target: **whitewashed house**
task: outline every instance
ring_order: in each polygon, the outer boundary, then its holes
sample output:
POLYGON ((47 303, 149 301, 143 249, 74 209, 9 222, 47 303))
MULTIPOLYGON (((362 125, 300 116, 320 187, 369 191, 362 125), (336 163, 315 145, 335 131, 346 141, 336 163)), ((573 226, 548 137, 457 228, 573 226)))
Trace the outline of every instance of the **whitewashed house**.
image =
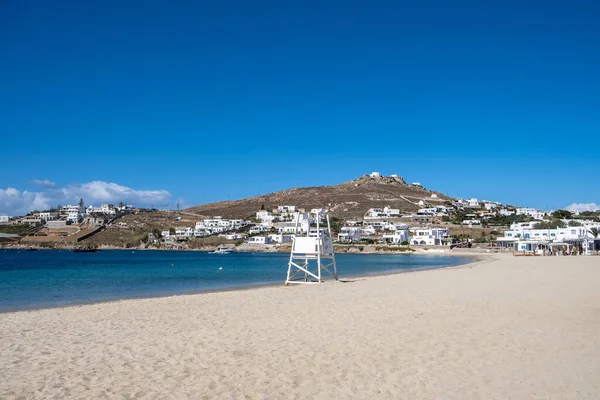
POLYGON ((53 221, 58 219, 58 213, 50 212, 40 212, 38 213, 33 213, 34 217, 38 218, 44 223, 45 223, 49 221, 53 221))
POLYGON ((484 203, 484 208, 489 211, 496 209, 498 206, 498 205, 494 203, 493 203, 488 202, 484 203))
POLYGON ((361 238, 361 228, 354 226, 343 226, 338 234, 338 241, 346 243, 359 242, 361 238))
POLYGON ((387 234, 382 237, 384 241, 388 243, 399 244, 410 241, 409 232, 406 228, 401 230, 397 230, 392 234, 387 234))
POLYGON ((376 234, 376 229, 372 226, 368 225, 370 226, 365 226, 360 229, 360 232, 361 236, 371 236, 376 234))
POLYGON ((582 247, 586 250, 595 250, 600 247, 600 240, 595 239, 587 227, 572 227, 553 229, 535 229, 518 227, 513 225, 516 228, 504 232, 504 236, 496 239, 498 247, 511 247, 518 251, 531 251, 539 245, 556 244, 564 243, 573 246, 582 247))
POLYGON ((182 237, 192 237, 194 234, 194 229, 190 227, 186 227, 184 228, 176 228, 175 231, 175 236, 182 237))
POLYGON ((269 236, 271 240, 272 243, 280 243, 278 244, 291 243, 292 241, 292 235, 280 234, 270 234, 269 236))
POLYGON ((278 206, 277 211, 277 212, 282 213, 294 213, 298 211, 297 206, 292 206, 286 205, 288 206, 278 206))
POLYGON ((72 223, 78 223, 82 221, 86 210, 78 205, 69 205, 62 207, 61 212, 62 215, 66 216, 66 220, 72 223))
POLYGON ((469 202, 465 200, 461 199, 458 199, 452 203, 454 207, 455 207, 458 209, 463 209, 468 207, 469 206, 469 202))
POLYGON ((256 212, 256 217, 260 222, 265 223, 272 223, 276 216, 275 216, 269 211, 263 210, 256 212))
POLYGON ((516 211, 516 215, 524 215, 532 217, 533 219, 540 220, 544 220, 546 213, 542 211, 537 210, 533 208, 517 208, 516 211))
POLYGON ((261 245, 270 244, 273 242, 272 241, 271 237, 267 236, 253 236, 255 237, 250 237, 248 240, 248 244, 259 244, 261 245))
POLYGON ((5 215, 0 215, 0 223, 5 223, 9 222, 10 218, 9 216, 5 215))
POLYGON ((413 235, 410 239, 410 243, 414 245, 444 245, 449 239, 449 230, 444 228, 418 228, 412 229, 413 235))
POLYGON ((92 205, 89 206, 86 211, 87 214, 99 214, 110 215, 114 215, 116 214, 116 210, 113 204, 103 204, 99 207, 95 207, 92 205))
POLYGON ((467 199, 468 207, 471 208, 480 208, 481 206, 481 204, 479 200, 475 198, 473 198, 468 200, 467 199))
POLYGON ((417 215, 422 215, 435 216, 438 212, 436 207, 433 207, 429 208, 422 208, 417 211, 417 215))
POLYGON ((365 216, 366 219, 391 218, 397 218, 402 215, 399 209, 394 209, 387 206, 383 208, 370 208, 365 216))
POLYGON ((256 225, 258 226, 253 226, 249 231, 250 234, 258 234, 263 233, 268 231, 268 228, 264 226, 260 225, 256 225))

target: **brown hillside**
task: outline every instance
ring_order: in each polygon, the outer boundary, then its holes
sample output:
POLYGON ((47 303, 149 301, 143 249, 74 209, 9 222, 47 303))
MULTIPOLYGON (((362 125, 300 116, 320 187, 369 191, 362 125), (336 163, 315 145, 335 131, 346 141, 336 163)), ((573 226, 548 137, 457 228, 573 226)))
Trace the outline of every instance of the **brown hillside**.
POLYGON ((247 218, 253 216, 263 205, 267 211, 280 205, 295 205, 304 209, 319 208, 326 208, 330 210, 331 215, 343 218, 361 218, 369 208, 388 206, 406 211, 414 211, 420 207, 416 204, 421 198, 430 203, 438 203, 452 199, 439 193, 408 184, 400 177, 378 177, 372 178, 366 175, 357 179, 334 186, 325 186, 290 189, 278 192, 235 201, 227 201, 205 204, 190 208, 188 211, 208 216, 222 216, 228 218, 247 218), (431 194, 436 194, 438 198, 432 199, 431 194))

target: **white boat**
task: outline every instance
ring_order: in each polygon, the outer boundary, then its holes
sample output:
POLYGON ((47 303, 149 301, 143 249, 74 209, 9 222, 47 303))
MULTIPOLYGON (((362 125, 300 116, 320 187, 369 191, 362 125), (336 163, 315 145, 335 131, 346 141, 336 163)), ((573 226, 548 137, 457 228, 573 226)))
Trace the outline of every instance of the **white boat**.
POLYGON ((234 250, 232 249, 227 247, 221 246, 217 248, 217 250, 209 253, 212 254, 228 254, 232 252, 234 250))

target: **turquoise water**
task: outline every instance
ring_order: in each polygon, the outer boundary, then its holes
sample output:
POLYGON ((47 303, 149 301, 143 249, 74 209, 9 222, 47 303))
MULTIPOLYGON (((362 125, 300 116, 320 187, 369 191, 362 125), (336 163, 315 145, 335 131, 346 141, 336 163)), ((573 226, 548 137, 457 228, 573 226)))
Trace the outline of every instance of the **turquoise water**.
MULTIPOLYGON (((165 251, 103 251, 95 253, 75 253, 68 251, 32 251, 0 250, 0 312, 62 306, 130 298, 151 297, 250 287, 267 284, 283 284, 287 271, 288 254, 268 254, 234 253, 226 255, 218 255, 199 252, 165 251)), ((340 279, 376 274, 452 266, 470 262, 470 257, 408 255, 356 255, 340 254, 336 256, 340 279)))

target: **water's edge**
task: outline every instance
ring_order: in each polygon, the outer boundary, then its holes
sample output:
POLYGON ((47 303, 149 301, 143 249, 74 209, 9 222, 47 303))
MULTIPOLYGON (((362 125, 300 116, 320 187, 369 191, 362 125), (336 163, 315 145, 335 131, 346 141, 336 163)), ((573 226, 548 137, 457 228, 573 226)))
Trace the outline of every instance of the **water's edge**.
MULTIPOLYGON (((19 306, 0 308, 0 314, 19 312, 30 312, 39 310, 58 309, 69 307, 79 307, 89 305, 108 303, 123 301, 195 295, 225 292, 255 290, 259 289, 284 286, 285 275, 282 279, 277 281, 255 282, 244 284, 227 284, 223 287, 211 289, 186 290, 178 292, 156 292, 149 295, 145 294, 125 296, 113 299, 66 300, 62 305, 56 303, 44 305, 19 306)), ((461 268, 475 264, 486 258, 485 256, 465 255, 460 255, 463 259, 461 263, 450 265, 425 267, 401 270, 378 271, 367 274, 363 273, 349 273, 339 277, 339 282, 344 282, 360 280, 383 276, 419 272, 424 272, 433 270, 461 268)), ((441 255, 449 256, 451 254, 418 254, 419 256, 432 257, 437 257, 441 255)), ((414 254, 390 254, 389 252, 384 255, 392 255, 395 257, 410 257, 414 254)), ((332 279, 327 279, 325 284, 330 284, 334 282, 332 279)), ((104 250, 108 252, 121 250, 104 250)), ((379 254, 371 254, 376 257, 379 254)), ((361 256, 361 254, 356 254, 356 256, 361 256)))

